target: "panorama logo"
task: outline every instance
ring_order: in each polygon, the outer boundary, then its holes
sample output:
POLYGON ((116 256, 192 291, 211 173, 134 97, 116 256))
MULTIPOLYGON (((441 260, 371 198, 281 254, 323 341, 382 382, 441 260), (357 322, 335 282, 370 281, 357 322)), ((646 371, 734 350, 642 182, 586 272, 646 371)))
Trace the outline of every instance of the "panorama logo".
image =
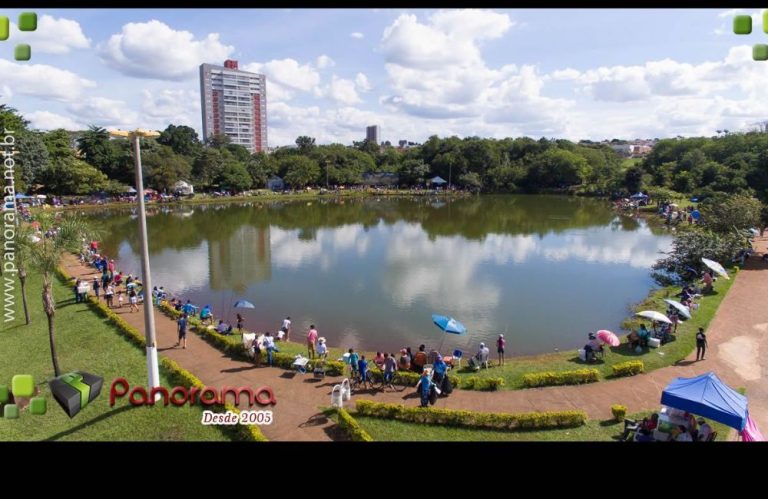
MULTIPOLYGON (((17 24, 19 31, 28 32, 34 32, 37 28, 37 14, 33 12, 24 12, 19 14, 17 24)), ((18 61, 29 61, 31 58, 31 48, 29 44, 16 44, 14 52, 14 58, 18 61)), ((8 17, 0 15, 0 41, 5 41, 9 39, 10 35, 10 21, 8 17)))
POLYGON ((65 412, 72 418, 90 403, 97 398, 101 391, 103 384, 103 378, 81 371, 64 374, 54 379, 49 382, 49 386, 56 400, 65 412))
POLYGON ((0 407, 2 407, 2 414, 3 418, 10 420, 19 418, 21 410, 26 407, 29 407, 29 412, 34 415, 44 415, 47 411, 46 399, 42 396, 36 396, 39 392, 35 384, 33 376, 28 374, 21 374, 13 376, 10 389, 7 385, 0 384, 0 407))
MULTIPOLYGON (((736 35, 747 35, 752 34, 753 26, 752 16, 748 15, 736 15, 733 19, 733 30, 736 35)), ((754 44, 753 47, 752 56, 755 61, 768 61, 768 44, 754 44)), ((762 22, 763 32, 768 34, 768 9, 764 9, 762 16, 762 22)))

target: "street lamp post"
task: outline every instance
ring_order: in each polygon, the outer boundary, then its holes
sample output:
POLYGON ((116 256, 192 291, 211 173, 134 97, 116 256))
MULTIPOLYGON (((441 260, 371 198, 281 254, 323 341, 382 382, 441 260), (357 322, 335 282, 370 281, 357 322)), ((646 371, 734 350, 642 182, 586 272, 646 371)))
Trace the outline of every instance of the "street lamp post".
POLYGON ((133 131, 126 131, 118 130, 109 132, 112 136, 129 138, 133 143, 134 151, 136 187, 139 207, 140 238, 142 258, 142 281, 144 293, 144 305, 145 335, 148 373, 148 385, 150 389, 160 386, 157 350, 152 295, 151 296, 152 285, 150 269, 145 205, 140 146, 140 137, 154 137, 159 136, 158 132, 138 129, 133 131))

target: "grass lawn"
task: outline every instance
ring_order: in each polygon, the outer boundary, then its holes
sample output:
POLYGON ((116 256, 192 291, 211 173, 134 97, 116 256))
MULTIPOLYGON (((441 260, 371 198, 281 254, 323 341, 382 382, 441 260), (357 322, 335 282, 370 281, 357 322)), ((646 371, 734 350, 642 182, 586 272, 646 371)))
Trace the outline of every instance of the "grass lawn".
MULTIPOLYGON (((694 313, 692 319, 679 324, 672 341, 656 349, 646 349, 639 354, 629 349, 626 340, 629 328, 636 328, 643 322, 650 328, 650 321, 637 318, 627 319, 622 326, 626 331, 614 331, 620 336, 622 343, 619 347, 611 347, 606 351, 605 359, 589 365, 579 359, 576 350, 528 357, 507 357, 504 367, 497 367, 495 353, 491 354, 491 368, 472 371, 465 367, 453 370, 452 373, 462 378, 471 376, 503 378, 505 382, 503 389, 523 389, 523 376, 528 373, 548 371, 563 371, 579 369, 587 367, 597 369, 602 378, 610 378, 612 374, 612 365, 630 360, 642 360, 647 371, 669 366, 685 358, 695 347, 695 334, 699 326, 706 329, 734 280, 718 279, 715 285, 715 294, 705 296, 699 299, 700 308, 694 313)), ((678 299, 674 296, 680 291, 680 287, 667 287, 653 290, 646 299, 634 307, 634 311, 649 310, 665 311, 667 307, 664 298, 678 299)), ((293 331, 291 342, 278 342, 277 345, 281 352, 293 355, 300 353, 306 356, 305 331, 293 331)), ((329 359, 339 359, 345 350, 338 348, 329 348, 329 359)), ((242 344, 241 338, 238 334, 226 337, 233 344, 242 344)), ((375 356, 375 352, 363 352, 370 360, 375 356)), ((465 352, 465 357, 471 356, 475 352, 465 352)))
MULTIPOLYGON (((358 416, 354 411, 352 415, 362 428, 368 432, 375 441, 617 441, 624 429, 623 423, 618 423, 611 419, 606 421, 590 420, 582 427, 540 431, 522 431, 478 430, 439 425, 412 423, 369 417, 358 416)), ((718 423, 708 421, 718 434, 717 441, 726 440, 730 428, 718 423)), ((639 421, 644 417, 650 415, 651 411, 646 411, 628 416, 639 421)))
MULTIPOLYGON (((57 309, 55 317, 58 358, 62 372, 80 370, 104 377, 104 385, 99 396, 71 419, 62 410, 51 394, 46 381, 54 376, 48 340, 47 321, 41 302, 41 277, 33 275, 28 279, 27 290, 32 324, 26 326, 21 308, 20 287, 16 282, 16 296, 18 307, 15 323, 4 323, 0 335, 0 350, 2 357, 0 364, 0 383, 10 387, 12 377, 17 374, 31 374, 41 395, 46 398, 47 412, 43 415, 33 415, 25 408, 15 420, 0 418, 0 441, 37 441, 41 440, 106 441, 122 440, 145 441, 171 440, 190 441, 216 441, 229 440, 217 426, 205 426, 201 424, 202 410, 199 406, 170 407, 133 407, 124 399, 118 400, 113 408, 109 408, 109 387, 115 377, 125 377, 132 386, 147 384, 146 357, 143 351, 132 345, 84 304, 75 304, 71 290, 56 280, 54 286, 57 309)), ((165 377, 161 377, 163 386, 172 386, 165 377)))

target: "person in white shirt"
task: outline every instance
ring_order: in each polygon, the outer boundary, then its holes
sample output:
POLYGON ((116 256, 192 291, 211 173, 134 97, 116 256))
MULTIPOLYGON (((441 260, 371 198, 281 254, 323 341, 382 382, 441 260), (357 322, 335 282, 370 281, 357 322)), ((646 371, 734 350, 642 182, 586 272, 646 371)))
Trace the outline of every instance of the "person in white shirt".
POLYGON ((287 318, 283 320, 280 331, 284 332, 285 337, 285 341, 288 341, 290 333, 291 323, 290 317, 285 317, 287 318))
POLYGON ((273 364, 273 352, 279 352, 274 343, 274 340, 270 332, 267 332, 264 337, 263 344, 267 352, 268 364, 271 367, 273 364))
POLYGON ((708 441, 713 431, 712 427, 702 418, 698 418, 697 422, 698 422, 699 426, 698 433, 698 440, 704 442, 708 441))
POLYGON ((316 352, 319 358, 322 359, 326 359, 327 357, 328 348, 326 344, 326 340, 323 336, 318 339, 318 343, 316 348, 316 352))
POLYGON ((679 425, 678 429, 679 431, 678 435, 674 438, 675 441, 680 442, 691 442, 693 441, 690 434, 687 429, 684 425, 679 425))

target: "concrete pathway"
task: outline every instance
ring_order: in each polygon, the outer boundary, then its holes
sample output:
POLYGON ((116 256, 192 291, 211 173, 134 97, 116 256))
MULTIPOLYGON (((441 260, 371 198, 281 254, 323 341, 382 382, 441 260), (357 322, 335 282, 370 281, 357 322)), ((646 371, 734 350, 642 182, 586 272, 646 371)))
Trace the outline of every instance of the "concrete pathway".
MULTIPOLYGON (((768 292, 768 265, 756 256, 750 259, 723 301, 707 332, 709 347, 706 360, 695 362, 695 352, 675 365, 632 377, 578 386, 552 387, 512 391, 486 392, 455 390, 449 398, 439 400, 435 407, 482 411, 519 412, 557 410, 585 410, 590 418, 607 419, 611 417, 610 405, 625 404, 631 412, 658 408, 662 390, 674 377, 689 377, 712 371, 732 387, 746 387, 752 416, 763 433, 768 433, 768 384, 764 381, 768 374, 768 307, 765 303, 768 292)), ((319 383, 309 375, 297 375, 279 368, 256 368, 250 363, 237 361, 227 357, 193 333, 188 334, 188 349, 172 348, 176 341, 175 322, 156 311, 158 346, 161 353, 195 374, 204 384, 214 386, 228 385, 271 386, 279 403, 274 408, 275 423, 261 428, 269 440, 298 440, 317 441, 337 439, 339 435, 334 424, 319 415, 318 407, 330 405, 330 390, 342 378, 329 378, 319 383)), ((412 387, 400 392, 361 393, 352 398, 410 405, 419 405, 412 387)), ((71 276, 93 277, 93 269, 83 267, 74 257, 67 257, 64 267, 71 276)), ((130 324, 140 331, 144 330, 143 313, 131 313, 127 307, 117 311, 130 324)), ((755 246, 759 256, 767 251, 768 238, 756 238, 755 246)))

